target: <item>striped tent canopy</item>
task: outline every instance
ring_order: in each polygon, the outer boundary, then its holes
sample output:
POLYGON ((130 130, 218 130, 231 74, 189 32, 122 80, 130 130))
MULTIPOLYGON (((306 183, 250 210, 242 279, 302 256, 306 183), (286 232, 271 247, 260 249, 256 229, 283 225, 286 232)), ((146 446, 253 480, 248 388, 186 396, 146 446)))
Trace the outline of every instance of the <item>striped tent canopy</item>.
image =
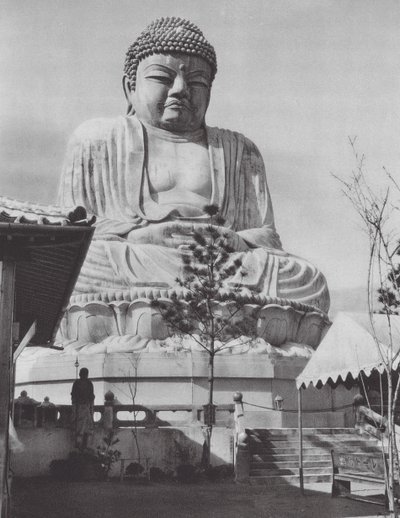
POLYGON ((382 314, 373 314, 371 324, 370 317, 367 313, 338 313, 332 325, 302 372, 296 379, 297 388, 307 388, 311 383, 315 386, 320 383, 325 384, 329 381, 336 382, 340 379, 344 381, 350 374, 355 380, 362 371, 368 377, 374 369, 382 373, 384 369, 385 361, 392 350, 394 360, 393 369, 397 369, 400 361, 400 316, 390 316, 390 326, 387 316, 382 314))

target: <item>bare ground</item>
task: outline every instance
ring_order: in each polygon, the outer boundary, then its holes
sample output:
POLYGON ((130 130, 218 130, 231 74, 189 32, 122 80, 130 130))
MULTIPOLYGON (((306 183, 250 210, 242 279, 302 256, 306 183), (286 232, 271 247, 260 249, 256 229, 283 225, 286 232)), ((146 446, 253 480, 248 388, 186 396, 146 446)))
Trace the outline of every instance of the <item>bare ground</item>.
POLYGON ((300 518, 332 518, 384 516, 384 508, 373 504, 340 498, 331 498, 328 484, 315 484, 306 490, 306 496, 301 496, 298 488, 290 486, 270 489, 259 486, 236 485, 232 482, 205 482, 193 484, 165 483, 150 483, 142 486, 128 480, 123 482, 114 481, 102 482, 63 482, 48 478, 20 478, 13 481, 12 492, 12 518, 162 518, 300 518))

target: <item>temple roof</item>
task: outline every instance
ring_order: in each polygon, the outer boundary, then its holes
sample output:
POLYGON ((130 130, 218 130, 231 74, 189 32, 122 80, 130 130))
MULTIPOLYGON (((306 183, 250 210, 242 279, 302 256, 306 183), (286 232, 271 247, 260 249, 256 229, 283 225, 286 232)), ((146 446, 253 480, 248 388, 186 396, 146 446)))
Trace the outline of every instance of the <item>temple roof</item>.
POLYGON ((16 261, 15 286, 15 313, 14 320, 20 324, 20 338, 24 335, 36 319, 37 324, 35 336, 31 340, 31 345, 51 346, 83 263, 94 231, 94 218, 88 220, 85 209, 80 207, 68 212, 55 208, 26 204, 20 202, 8 203, 8 199, 0 198, 0 261, 11 260, 16 261))

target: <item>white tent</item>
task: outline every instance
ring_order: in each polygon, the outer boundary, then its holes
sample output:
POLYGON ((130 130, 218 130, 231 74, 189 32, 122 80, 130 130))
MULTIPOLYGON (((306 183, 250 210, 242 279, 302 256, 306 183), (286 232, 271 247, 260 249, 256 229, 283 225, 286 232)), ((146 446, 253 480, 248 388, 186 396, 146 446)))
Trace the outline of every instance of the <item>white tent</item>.
MULTIPOLYGON (((339 313, 328 332, 302 372, 296 379, 297 388, 305 388, 312 383, 315 387, 318 382, 325 384, 330 378, 334 383, 340 378, 344 381, 350 373, 355 380, 362 371, 368 376, 375 369, 382 373, 384 369, 383 357, 387 357, 390 347, 390 337, 387 316, 382 314, 373 314, 373 320, 374 326, 372 327, 369 315, 364 313, 339 313), (379 352, 374 336, 374 330, 379 343, 379 352)), ((393 353, 395 358, 394 369, 398 367, 400 357, 396 356, 400 349, 400 316, 391 316, 390 323, 392 329, 393 353)))
POLYGON ((344 381, 350 373, 355 380, 362 371, 368 376, 376 368, 381 374, 384 370, 384 360, 391 350, 394 358, 393 369, 397 369, 400 361, 400 316, 390 316, 390 329, 387 315, 377 314, 372 315, 373 325, 368 314, 354 313, 339 313, 332 325, 302 372, 296 379, 296 383, 298 390, 298 404, 299 452, 299 471, 301 492, 304 494, 303 466, 302 425, 302 389, 306 388, 312 383, 315 387, 318 383, 325 384, 329 380, 336 382, 340 378, 344 381))

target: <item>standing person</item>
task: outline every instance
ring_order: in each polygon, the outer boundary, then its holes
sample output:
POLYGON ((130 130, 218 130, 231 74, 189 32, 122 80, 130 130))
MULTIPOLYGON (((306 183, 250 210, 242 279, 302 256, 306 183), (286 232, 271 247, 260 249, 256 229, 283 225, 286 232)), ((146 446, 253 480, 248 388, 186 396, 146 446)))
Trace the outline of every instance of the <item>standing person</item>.
POLYGON ((79 377, 73 384, 71 394, 73 410, 73 420, 75 435, 75 446, 81 450, 84 450, 88 445, 89 439, 93 433, 93 419, 94 391, 93 384, 88 378, 89 372, 87 368, 80 368, 79 377))

